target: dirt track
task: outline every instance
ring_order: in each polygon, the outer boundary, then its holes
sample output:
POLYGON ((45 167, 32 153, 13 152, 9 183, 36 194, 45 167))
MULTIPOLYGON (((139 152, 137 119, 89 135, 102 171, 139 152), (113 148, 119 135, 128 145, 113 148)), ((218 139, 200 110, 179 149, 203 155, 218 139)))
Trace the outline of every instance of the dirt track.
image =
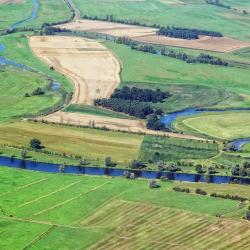
POLYGON ((120 66, 118 61, 111 52, 98 42, 81 38, 74 37, 52 36, 34 36, 30 38, 30 45, 33 51, 38 57, 56 70, 64 74, 70 78, 74 84, 75 88, 75 91, 72 102, 74 104, 87 104, 92 105, 95 98, 108 98, 116 87, 119 85, 120 81, 119 74, 120 66))

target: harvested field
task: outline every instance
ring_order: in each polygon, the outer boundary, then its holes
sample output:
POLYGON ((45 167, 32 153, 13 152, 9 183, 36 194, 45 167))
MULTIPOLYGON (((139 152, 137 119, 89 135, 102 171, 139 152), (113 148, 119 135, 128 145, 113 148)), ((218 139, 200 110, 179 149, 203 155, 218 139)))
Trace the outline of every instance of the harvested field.
POLYGON ((171 46, 188 48, 204 50, 210 51, 221 52, 228 52, 236 50, 242 48, 250 46, 250 43, 245 42, 230 38, 226 37, 217 37, 203 36, 196 40, 190 40, 174 38, 167 37, 163 36, 151 35, 149 36, 137 37, 136 40, 142 42, 154 44, 167 45, 171 46))
POLYGON ((113 118, 104 116, 100 116, 88 114, 74 113, 68 113, 61 111, 51 114, 44 117, 38 117, 37 120, 45 120, 49 122, 57 123, 62 124, 68 124, 80 126, 93 126, 99 128, 105 127, 114 130, 130 132, 139 133, 143 133, 151 135, 163 135, 172 137, 177 138, 182 138, 200 140, 206 140, 201 138, 190 135, 186 135, 167 132, 157 131, 147 129, 143 120, 133 120, 129 119, 113 118))
POLYGON ((250 46, 250 43, 241 41, 234 39, 226 37, 219 37, 201 36, 200 39, 194 40, 190 40, 174 38, 156 35, 156 31, 159 29, 138 26, 132 25, 128 25, 103 21, 89 20, 80 20, 82 21, 73 22, 65 24, 59 25, 57 27, 78 31, 83 31, 96 32, 114 36, 116 37, 123 36, 134 38, 134 40, 147 43, 165 45, 203 50, 219 52, 228 52, 242 48, 250 46))
POLYGON ((119 74, 120 70, 120 66, 118 61, 111 52, 98 42, 81 38, 74 37, 52 36, 44 36, 42 37, 34 36, 30 38, 30 45, 33 51, 38 57, 56 70, 64 74, 70 78, 74 84, 75 88, 75 91, 72 102, 74 104, 93 104, 94 99, 99 98, 108 98, 116 87, 119 85, 120 81, 119 74))
POLYGON ((110 35, 118 37, 121 36, 126 36, 132 38, 136 37, 149 35, 153 35, 156 33, 157 29, 153 28, 143 27, 139 26, 122 24, 103 21, 91 20, 82 20, 78 21, 59 25, 56 27, 64 28, 77 31, 83 31, 96 32, 110 35))

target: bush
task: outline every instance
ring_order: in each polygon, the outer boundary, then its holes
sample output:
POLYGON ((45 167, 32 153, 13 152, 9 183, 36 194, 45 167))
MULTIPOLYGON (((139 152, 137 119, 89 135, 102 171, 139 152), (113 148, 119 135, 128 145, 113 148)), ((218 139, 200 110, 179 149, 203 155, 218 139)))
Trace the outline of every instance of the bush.
POLYGON ((187 188, 173 187, 173 190, 177 192, 181 192, 190 193, 190 189, 188 188, 187 188))
POLYGON ((30 142, 30 144, 31 148, 36 149, 41 149, 42 147, 41 141, 37 139, 32 139, 30 142))
POLYGON ((196 194, 203 195, 207 195, 207 192, 199 188, 196 188, 195 191, 196 194))

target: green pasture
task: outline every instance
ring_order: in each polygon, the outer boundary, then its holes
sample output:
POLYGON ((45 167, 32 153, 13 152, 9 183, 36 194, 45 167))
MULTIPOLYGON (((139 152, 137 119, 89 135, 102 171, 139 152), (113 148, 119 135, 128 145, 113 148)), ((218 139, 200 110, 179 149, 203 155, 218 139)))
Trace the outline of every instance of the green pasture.
POLYGON ((0 107, 0 122, 8 121, 17 118, 31 116, 51 109, 57 104, 62 103, 62 97, 60 91, 52 91, 50 88, 50 83, 47 78, 42 75, 35 73, 31 72, 27 72, 21 69, 19 69, 9 66, 4 67, 0 67, 0 90, 1 94, 0 107), (32 97, 32 92, 39 87, 44 90, 45 94, 40 96, 33 96, 32 97), (25 97, 26 92, 31 96, 29 97, 25 97))
MULTIPOLYGON (((11 169, 1 167, 0 172, 0 205, 1 209, 0 214, 1 236, 0 246, 4 249, 44 249, 54 247, 58 249, 69 249, 88 248, 101 249, 101 245, 108 249, 114 249, 115 244, 122 244, 126 249, 131 244, 147 249, 154 242, 155 249, 161 249, 167 247, 170 243, 185 247, 190 244, 190 234, 196 241, 192 245, 193 249, 199 249, 199 245, 210 244, 216 249, 216 238, 212 238, 212 228, 221 223, 227 226, 218 231, 217 236, 225 240, 220 244, 235 246, 235 227, 243 231, 241 236, 244 240, 239 246, 245 246, 249 241, 247 224, 243 221, 239 221, 238 218, 244 213, 243 209, 239 209, 239 202, 206 196, 172 192, 172 187, 177 185, 173 182, 160 182, 161 187, 155 190, 149 189, 147 180, 128 180, 120 178, 99 177, 41 173, 23 170, 11 169), (239 213, 236 219, 217 219, 215 215, 224 215, 232 213, 239 213), (206 238, 200 237, 204 231, 198 228, 206 230, 206 238), (129 237, 134 236, 128 241, 127 239, 120 241, 123 236, 129 237), (183 234, 179 233, 179 229, 183 229, 183 234), (152 235, 149 230, 158 233, 152 235), (162 236, 165 241, 159 241, 162 236), (128 225, 130 230, 126 232, 128 225), (184 227, 190 228, 187 231, 184 227)), ((228 190, 232 190, 237 187, 232 185, 228 190)))
POLYGON ((240 111, 236 112, 229 112, 206 114, 196 115, 191 117, 181 118, 177 120, 175 127, 189 133, 194 131, 194 132, 207 135, 211 137, 228 140, 240 138, 246 138, 250 137, 250 132, 249 128, 250 124, 250 113, 247 111, 240 111))
MULTIPOLYGON (((206 4, 204 0, 188 1, 166 1, 156 0, 134 1, 125 1, 115 0, 111 1, 99 0, 94 0, 90 1, 86 0, 72 0, 80 11, 82 16, 84 15, 106 17, 106 15, 113 15, 114 18, 120 19, 137 20, 143 23, 150 24, 159 24, 165 26, 169 25, 173 26, 204 29, 208 30, 221 31, 224 35, 243 40, 250 40, 250 35, 249 31, 250 23, 250 17, 239 12, 206 4)), ((237 3, 244 3, 243 1, 237 1, 237 3)), ((249 3, 244 5, 249 8, 249 3)))

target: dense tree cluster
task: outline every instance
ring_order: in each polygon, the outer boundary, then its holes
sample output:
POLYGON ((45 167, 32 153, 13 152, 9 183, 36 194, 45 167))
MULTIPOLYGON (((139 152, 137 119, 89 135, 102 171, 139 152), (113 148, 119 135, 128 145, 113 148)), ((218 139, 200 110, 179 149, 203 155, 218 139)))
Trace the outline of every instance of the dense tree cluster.
POLYGON ((217 37, 221 37, 223 36, 222 33, 214 31, 201 30, 197 29, 193 29, 176 27, 172 27, 166 26, 168 27, 162 27, 157 31, 157 35, 161 35, 164 36, 190 40, 193 39, 199 39, 199 37, 200 35, 217 37))
POLYGON ((159 89, 155 90, 149 89, 142 89, 134 87, 130 88, 126 86, 120 89, 116 89, 112 95, 111 94, 111 98, 119 98, 127 100, 145 102, 154 102, 152 103, 162 102, 162 101, 170 96, 169 92, 163 92, 159 89))
POLYGON ((114 41, 120 44, 124 44, 128 46, 133 50, 142 51, 147 53, 156 54, 160 55, 175 58, 184 61, 188 63, 198 63, 216 65, 225 66, 229 66, 228 62, 224 61, 221 59, 208 54, 202 53, 201 53, 197 56, 188 55, 187 53, 181 52, 177 52, 171 49, 164 47, 160 49, 156 46, 150 45, 148 45, 134 41, 132 39, 125 37, 119 37, 114 41))
POLYGON ((108 99, 102 98, 104 99, 96 99, 94 103, 96 106, 100 106, 113 110, 113 111, 125 113, 131 115, 129 116, 134 116, 139 118, 141 119, 145 119, 148 115, 153 113, 155 111, 151 108, 150 104, 137 101, 127 100, 119 98, 112 98, 108 99))
POLYGON ((109 99, 104 98, 102 99, 96 99, 94 103, 97 106, 101 106, 113 110, 113 111, 125 113, 142 119, 148 118, 147 123, 147 128, 155 130, 164 130, 165 126, 160 122, 160 117, 164 112, 160 109, 155 109, 149 104, 163 101, 170 96, 169 92, 163 92, 159 89, 155 90, 147 89, 141 89, 134 87, 130 88, 128 87, 124 87, 121 89, 116 89, 109 99))
POLYGON ((231 170, 232 175, 237 176, 250 177, 250 162, 244 162, 242 166, 238 165, 238 164, 232 167, 231 170))

